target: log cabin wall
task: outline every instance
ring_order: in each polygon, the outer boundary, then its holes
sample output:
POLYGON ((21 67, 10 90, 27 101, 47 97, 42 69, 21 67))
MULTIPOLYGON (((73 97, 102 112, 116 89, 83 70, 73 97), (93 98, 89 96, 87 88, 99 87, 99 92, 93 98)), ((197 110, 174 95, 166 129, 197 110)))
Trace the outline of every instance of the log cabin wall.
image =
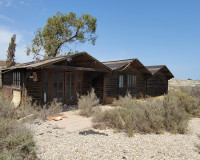
POLYGON ((168 93, 168 78, 167 80, 166 76, 162 75, 156 75, 152 77, 147 80, 147 95, 150 96, 158 96, 163 95, 168 93))
POLYGON ((119 98, 119 96, 125 96, 127 93, 128 92, 134 97, 138 97, 146 94, 146 77, 145 75, 138 72, 130 71, 111 71, 113 72, 109 73, 105 76, 104 83, 104 103, 112 103, 113 99, 115 98, 119 98), (127 84, 127 79, 128 75, 132 75, 136 76, 136 85, 133 87, 128 87, 127 84), (119 76, 122 75, 124 76, 124 81, 123 79, 124 85, 124 87, 123 88, 119 88, 119 76))
POLYGON ((6 72, 8 73, 4 73, 2 77, 3 86, 2 87, 2 91, 3 97, 8 98, 6 99, 12 100, 13 94, 12 96, 13 89, 12 85, 13 81, 13 74, 12 76, 13 72, 6 72))
POLYGON ((103 73, 93 72, 84 72, 83 75, 82 90, 82 94, 85 95, 93 88, 95 89, 96 96, 100 99, 100 103, 104 102, 103 101, 103 93, 104 75, 103 73))
MULTIPOLYGON (((42 82, 41 69, 39 69, 35 70, 27 71, 25 75, 25 88, 24 92, 27 92, 27 96, 32 97, 32 100, 36 102, 38 102, 38 104, 41 104, 42 100, 42 82), (33 74, 35 74, 35 72, 37 76, 37 80, 34 80, 33 78, 33 74)), ((26 93, 22 93, 22 95, 26 95, 26 93)))

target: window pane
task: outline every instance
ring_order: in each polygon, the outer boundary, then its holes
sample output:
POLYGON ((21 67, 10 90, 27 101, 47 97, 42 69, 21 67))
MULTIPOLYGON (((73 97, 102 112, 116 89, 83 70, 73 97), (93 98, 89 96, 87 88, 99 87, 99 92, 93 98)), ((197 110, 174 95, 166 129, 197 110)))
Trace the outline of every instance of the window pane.
POLYGON ((69 84, 70 81, 70 74, 67 74, 67 80, 69 84))
POLYGON ((123 88, 123 75, 120 75, 119 78, 119 88, 123 88))
POLYGON ((66 97, 69 101, 70 97, 70 84, 68 82, 66 85, 66 97))

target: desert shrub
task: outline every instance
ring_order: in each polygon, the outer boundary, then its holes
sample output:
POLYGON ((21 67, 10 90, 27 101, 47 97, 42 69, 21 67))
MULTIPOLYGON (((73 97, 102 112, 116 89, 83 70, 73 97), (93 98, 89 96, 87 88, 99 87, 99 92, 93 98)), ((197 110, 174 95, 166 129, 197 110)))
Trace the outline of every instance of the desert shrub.
POLYGON ((40 119, 45 120, 47 119, 47 117, 53 116, 61 112, 62 112, 62 103, 60 102, 56 99, 54 99, 51 103, 41 106, 43 107, 38 106, 40 107, 37 107, 36 117, 40 119))
POLYGON ((172 92, 165 96, 165 97, 163 101, 164 113, 164 124, 167 131, 174 133, 180 133, 182 134, 186 132, 189 116, 186 110, 185 110, 187 103, 186 104, 182 103, 181 105, 181 100, 179 99, 180 93, 178 92, 172 92))
POLYGON ((63 111, 62 103, 57 100, 58 99, 53 99, 53 101, 48 104, 46 104, 42 106, 37 105, 37 103, 33 102, 31 97, 29 97, 26 99, 26 103, 24 107, 19 107, 18 110, 18 118, 28 117, 29 115, 33 115, 28 118, 25 120, 30 122, 36 120, 34 119, 46 120, 48 116, 49 117, 53 116, 63 111))
POLYGON ((136 99, 132 97, 132 96, 128 91, 127 94, 123 97, 121 96, 120 95, 118 99, 115 98, 112 104, 116 106, 120 106, 127 107, 127 108, 132 106, 135 105, 136 101, 136 99))
POLYGON ((164 131, 168 131, 172 133, 180 133, 182 134, 186 132, 189 115, 193 114, 193 110, 195 110, 195 102, 193 98, 183 93, 177 92, 171 92, 163 98, 165 99, 151 99, 144 101, 138 101, 132 98, 129 94, 123 98, 122 96, 117 100, 114 101, 114 105, 121 105, 121 107, 116 108, 112 110, 106 111, 105 112, 99 111, 94 114, 93 121, 95 127, 101 126, 100 127, 104 126, 115 129, 119 131, 122 130, 126 132, 130 136, 132 136, 133 132, 148 133, 161 133, 164 131))
POLYGON ((0 97, 0 159, 8 159, 12 160, 17 159, 36 159, 35 146, 31 132, 21 124, 18 123, 17 116, 18 113, 16 109, 13 109, 11 104, 8 102, 2 99, 1 95, 0 97))
POLYGON ((128 136, 132 136, 133 135, 133 131, 143 133, 159 133, 163 130, 164 126, 163 124, 164 118, 163 119, 164 115, 163 109, 160 104, 162 102, 158 101, 150 101, 147 103, 142 102, 142 103, 137 102, 133 100, 135 102, 134 106, 125 107, 117 108, 103 112, 99 112, 96 114, 94 114, 93 121, 95 127, 102 126, 103 126, 101 123, 110 128, 114 128, 114 129, 119 131, 121 130, 125 131, 128 135, 128 136))
POLYGON ((83 95, 78 98, 78 107, 80 110, 80 115, 88 117, 92 115, 94 112, 94 107, 99 105, 99 100, 96 95, 95 92, 96 91, 92 88, 90 92, 89 91, 87 95, 83 95))

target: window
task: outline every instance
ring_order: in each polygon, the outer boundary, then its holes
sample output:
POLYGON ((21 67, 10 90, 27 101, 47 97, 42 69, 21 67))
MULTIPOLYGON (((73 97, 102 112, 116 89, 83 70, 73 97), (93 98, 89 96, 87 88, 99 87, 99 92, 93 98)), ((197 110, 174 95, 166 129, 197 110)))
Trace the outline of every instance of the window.
POLYGON ((75 81, 74 83, 75 79, 75 74, 71 72, 66 72, 66 99, 68 100, 72 100, 75 96, 75 87, 74 85, 75 81))
POLYGON ((124 84, 124 77, 125 76, 121 75, 119 77, 119 88, 123 88, 124 84))
POLYGON ((127 86, 130 87, 135 87, 136 85, 136 76, 132 75, 128 75, 127 78, 127 86))
POLYGON ((78 73, 77 76, 77 93, 81 94, 82 82, 82 73, 78 73))
POLYGON ((13 72, 13 87, 19 89, 20 89, 20 72, 13 72))
POLYGON ((49 94, 48 96, 48 92, 49 88, 48 90, 49 87, 48 86, 49 82, 48 84, 49 80, 48 78, 49 76, 48 72, 45 72, 44 75, 44 86, 43 84, 44 90, 44 102, 47 102, 49 97, 48 98, 49 94))
POLYGON ((63 75, 63 73, 61 72, 54 72, 53 75, 53 98, 59 98, 57 99, 62 100, 63 98, 63 78, 64 80, 63 75))

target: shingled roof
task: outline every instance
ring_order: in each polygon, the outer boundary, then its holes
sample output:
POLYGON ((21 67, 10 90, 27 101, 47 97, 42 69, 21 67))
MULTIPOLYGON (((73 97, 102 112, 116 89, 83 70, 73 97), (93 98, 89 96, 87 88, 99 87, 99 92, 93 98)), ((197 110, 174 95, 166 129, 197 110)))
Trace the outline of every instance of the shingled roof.
POLYGON ((135 60, 137 59, 125 59, 127 60, 122 60, 112 61, 102 62, 102 63, 113 70, 118 69, 125 66, 130 63, 134 61, 135 60))
POLYGON ((101 62, 108 67, 113 70, 120 70, 120 69, 124 70, 127 66, 132 64, 136 64, 140 66, 140 69, 143 69, 140 71, 147 73, 147 74, 151 74, 151 73, 140 61, 136 58, 132 59, 128 59, 122 60, 113 61, 101 62))
POLYGON ((167 71, 167 75, 171 78, 175 77, 174 76, 167 67, 166 65, 156 65, 152 66, 145 66, 152 74, 153 75, 157 74, 159 71, 164 70, 165 70, 166 73, 167 71))
POLYGON ((100 62, 96 59, 88 54, 89 53, 83 52, 79 52, 81 53, 71 54, 70 54, 62 56, 55 57, 42 60, 34 61, 26 63, 19 64, 11 67, 2 69, 3 70, 9 70, 20 69, 24 68, 29 69, 38 68, 49 65, 65 60, 67 60, 69 57, 70 59, 81 55, 86 55, 97 62, 103 65, 108 70, 110 70, 110 68, 105 65, 104 64, 100 62))

